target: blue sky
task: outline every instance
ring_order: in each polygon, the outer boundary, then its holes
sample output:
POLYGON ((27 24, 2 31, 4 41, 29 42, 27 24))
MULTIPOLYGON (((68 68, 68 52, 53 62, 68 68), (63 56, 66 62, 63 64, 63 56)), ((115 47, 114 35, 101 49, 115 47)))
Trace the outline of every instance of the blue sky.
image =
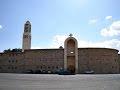
POLYGON ((24 28, 24 24, 28 19, 31 23, 32 27, 32 48, 56 48, 62 45, 63 46, 64 41, 69 35, 71 33, 77 38, 79 47, 99 47, 114 48, 120 50, 120 9, 119 11, 120 5, 120 0, 0 0, 0 51, 1 53, 4 49, 13 48, 22 48, 22 37, 24 28))

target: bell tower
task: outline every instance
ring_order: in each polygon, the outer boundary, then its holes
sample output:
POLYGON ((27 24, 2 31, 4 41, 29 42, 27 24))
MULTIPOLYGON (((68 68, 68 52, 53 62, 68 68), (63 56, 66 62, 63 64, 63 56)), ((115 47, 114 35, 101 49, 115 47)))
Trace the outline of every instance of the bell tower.
POLYGON ((31 49, 31 25, 29 21, 25 21, 27 22, 24 24, 24 29, 23 38, 22 47, 22 51, 23 53, 25 49, 31 49))
POLYGON ((77 75, 78 71, 78 45, 77 41, 73 36, 72 38, 72 34, 68 35, 71 36, 67 38, 64 43, 64 70, 70 71, 72 73, 76 73, 77 75))

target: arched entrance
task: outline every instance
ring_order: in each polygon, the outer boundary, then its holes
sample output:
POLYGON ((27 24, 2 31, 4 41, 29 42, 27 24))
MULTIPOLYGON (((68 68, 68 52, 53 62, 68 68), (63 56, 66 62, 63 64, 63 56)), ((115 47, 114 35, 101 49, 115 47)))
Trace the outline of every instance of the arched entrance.
POLYGON ((75 66, 71 65, 69 66, 68 67, 68 71, 71 73, 75 73, 75 66))
POLYGON ((73 37, 72 36, 68 37, 65 41, 65 44, 64 48, 65 46, 64 51, 64 69, 72 73, 78 73, 78 53, 77 40, 73 37))

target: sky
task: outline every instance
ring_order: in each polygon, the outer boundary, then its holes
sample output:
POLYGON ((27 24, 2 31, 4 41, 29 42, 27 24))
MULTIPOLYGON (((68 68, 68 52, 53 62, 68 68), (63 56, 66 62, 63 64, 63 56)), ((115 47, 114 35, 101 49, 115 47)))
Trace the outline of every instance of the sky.
POLYGON ((120 50, 120 4, 120 0, 0 0, 0 52, 1 52, 6 49, 11 48, 22 48, 22 38, 24 30, 24 25, 27 20, 29 20, 31 24, 31 30, 32 40, 31 47, 32 49, 49 48, 59 48, 59 46, 63 46, 64 48, 64 40, 68 37, 71 32, 76 39, 77 39, 79 48, 84 47, 97 47, 114 48, 120 50))

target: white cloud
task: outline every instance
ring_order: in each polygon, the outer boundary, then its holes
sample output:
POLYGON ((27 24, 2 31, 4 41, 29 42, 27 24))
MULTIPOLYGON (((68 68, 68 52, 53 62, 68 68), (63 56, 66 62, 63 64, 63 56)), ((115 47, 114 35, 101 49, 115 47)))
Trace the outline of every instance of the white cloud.
MULTIPOLYGON (((78 47, 96 47, 103 48, 101 47, 108 48, 114 48, 120 50, 120 41, 116 39, 108 40, 109 41, 97 42, 87 41, 81 40, 75 37, 77 39, 78 43, 78 47)), ((56 35, 55 37, 54 35, 53 41, 52 39, 51 46, 49 47, 55 48, 59 48, 59 46, 63 46, 64 48, 64 43, 65 39, 69 36, 61 35, 56 35)))
POLYGON ((101 31, 101 35, 104 36, 119 36, 120 34, 120 21, 115 21, 117 22, 113 22, 108 28, 103 28, 101 31))
POLYGON ((95 19, 93 19, 88 21, 90 22, 88 23, 92 24, 97 22, 99 20, 95 19))
POLYGON ((107 20, 109 20, 113 17, 111 16, 106 16, 105 19, 107 20))
POLYGON ((52 48, 59 48, 59 46, 63 46, 64 48, 64 42, 67 37, 68 36, 62 35, 55 35, 53 38, 53 39, 50 46, 52 48))
POLYGON ((2 29, 2 25, 0 25, 0 29, 2 29))
MULTIPOLYGON (((94 42, 90 41, 80 40, 79 38, 75 37, 76 38, 78 42, 78 46, 79 48, 88 47, 92 47, 105 48, 114 48, 120 50, 120 41, 116 39, 114 39, 106 41, 100 42, 94 42)), ((53 39, 47 48, 60 48, 58 47, 63 46, 64 48, 64 43, 65 39, 69 36, 63 35, 55 35, 53 38, 53 39)), ((37 46, 33 46, 32 49, 36 49, 45 48, 43 45, 43 47, 37 46)))

